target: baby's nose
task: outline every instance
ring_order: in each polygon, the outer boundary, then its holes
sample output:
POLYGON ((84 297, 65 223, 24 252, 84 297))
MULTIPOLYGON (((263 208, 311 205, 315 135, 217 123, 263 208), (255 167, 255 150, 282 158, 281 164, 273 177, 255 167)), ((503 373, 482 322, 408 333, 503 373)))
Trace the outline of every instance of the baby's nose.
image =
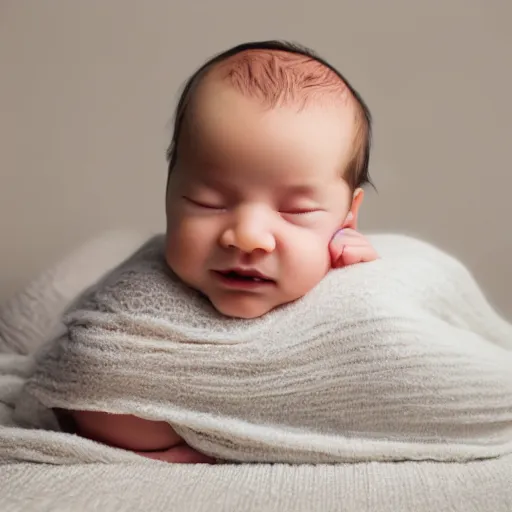
POLYGON ((273 234, 267 226, 268 222, 262 216, 250 215, 245 215, 237 218, 233 225, 225 230, 221 238, 221 245, 227 248, 235 248, 245 253, 251 253, 259 250, 269 253, 274 251, 276 246, 276 242, 273 234))

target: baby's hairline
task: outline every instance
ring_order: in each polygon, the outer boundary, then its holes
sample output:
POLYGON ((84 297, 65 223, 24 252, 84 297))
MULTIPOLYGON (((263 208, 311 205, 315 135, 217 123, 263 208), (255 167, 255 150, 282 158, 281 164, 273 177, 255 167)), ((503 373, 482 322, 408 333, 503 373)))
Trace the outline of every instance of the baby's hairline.
MULTIPOLYGON (((217 80, 232 87, 236 91, 249 98, 260 100, 262 105, 272 109, 281 106, 297 107, 300 111, 311 103, 318 102, 326 97, 335 98, 344 103, 350 101, 357 106, 357 101, 344 81, 318 61, 302 55, 291 54, 283 51, 251 49, 232 56, 223 61, 217 63, 205 71, 204 75, 199 78, 197 86, 205 85, 210 80, 217 80), (287 60, 296 64, 293 70, 295 75, 307 75, 298 78, 286 80, 282 78, 282 83, 273 83, 272 79, 265 75, 265 69, 257 69, 257 64, 273 65, 266 62, 258 62, 258 60, 277 58, 287 60), (311 69, 308 77, 307 68, 311 69), (312 79, 313 71, 316 76, 312 79)), ((284 75, 288 72, 284 71, 280 75, 284 75)))
MULTIPOLYGON (((197 84, 197 88, 191 96, 189 104, 183 120, 184 122, 194 114, 194 102, 197 97, 199 88, 206 88, 210 85, 220 84, 225 86, 246 99, 256 102, 263 111, 278 111, 281 109, 294 111, 297 115, 308 109, 325 108, 339 107, 352 109, 355 115, 357 114, 358 105, 356 100, 350 92, 343 95, 338 95, 330 91, 319 91, 314 94, 301 96, 280 101, 272 101, 262 97, 257 94, 253 94, 238 87, 227 76, 218 76, 210 75, 197 84)), ((357 122, 355 116, 354 117, 354 123, 357 122)))

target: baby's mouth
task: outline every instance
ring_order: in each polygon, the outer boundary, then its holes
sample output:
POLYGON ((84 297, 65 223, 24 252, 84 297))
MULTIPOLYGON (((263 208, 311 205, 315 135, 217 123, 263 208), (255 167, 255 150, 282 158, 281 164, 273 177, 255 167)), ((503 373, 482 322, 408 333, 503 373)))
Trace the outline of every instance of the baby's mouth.
POLYGON ((234 283, 243 283, 266 284, 275 284, 274 280, 270 278, 256 270, 250 269, 228 269, 226 270, 214 271, 225 281, 234 283))

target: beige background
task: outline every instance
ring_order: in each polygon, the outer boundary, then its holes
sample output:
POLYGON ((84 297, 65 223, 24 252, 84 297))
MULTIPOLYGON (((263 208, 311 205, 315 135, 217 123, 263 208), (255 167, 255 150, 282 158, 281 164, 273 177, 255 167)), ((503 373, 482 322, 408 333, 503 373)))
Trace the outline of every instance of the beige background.
POLYGON ((172 111, 182 82, 211 54, 243 41, 273 38, 294 39, 316 49, 346 74, 370 105, 375 118, 375 148, 371 169, 380 194, 369 193, 361 225, 364 230, 406 232, 434 242, 466 261, 494 302, 512 319, 511 223, 512 219, 510 154, 512 113, 512 30, 512 2, 505 0, 366 1, 362 0, 257 1, 91 0, 0 0, 0 301, 68 249, 105 228, 140 227, 157 231, 163 229, 165 167, 164 154, 170 135, 172 111))

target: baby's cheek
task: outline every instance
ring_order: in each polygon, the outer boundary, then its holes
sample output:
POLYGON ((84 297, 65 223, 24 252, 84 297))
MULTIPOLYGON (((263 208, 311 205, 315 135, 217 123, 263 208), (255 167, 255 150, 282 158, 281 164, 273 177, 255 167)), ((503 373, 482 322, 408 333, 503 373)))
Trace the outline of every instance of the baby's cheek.
POLYGON ((204 257, 208 254, 206 234, 201 232, 201 230, 191 222, 183 222, 178 224, 168 226, 166 248, 166 260, 171 269, 186 281, 190 278, 194 276, 201 264, 204 257))
POLYGON ((328 241, 327 237, 316 234, 308 236, 302 236, 300 241, 297 241, 290 249, 288 261, 283 263, 288 267, 292 282, 297 289, 300 288, 305 294, 319 283, 328 272, 330 268, 330 256, 328 248, 328 241))

